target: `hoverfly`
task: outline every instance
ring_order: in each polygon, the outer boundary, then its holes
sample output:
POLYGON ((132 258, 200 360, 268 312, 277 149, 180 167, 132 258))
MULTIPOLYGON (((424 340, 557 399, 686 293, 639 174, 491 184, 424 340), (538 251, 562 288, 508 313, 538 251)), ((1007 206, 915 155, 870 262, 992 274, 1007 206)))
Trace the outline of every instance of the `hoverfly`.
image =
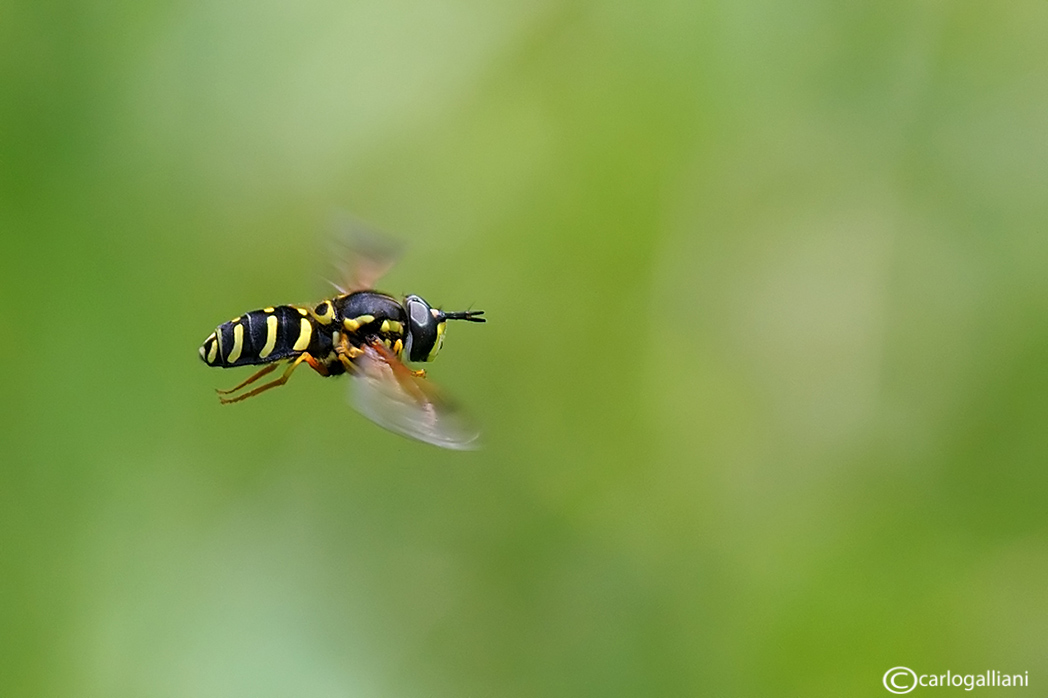
POLYGON ((261 364, 262 368, 229 390, 217 390, 222 405, 238 402, 285 384, 298 366, 304 362, 324 378, 345 373, 352 377, 351 403, 365 416, 390 431, 441 447, 461 450, 475 448, 479 434, 462 411, 426 380, 425 370, 411 370, 404 362, 430 362, 442 348, 448 320, 484 322, 483 311, 442 311, 416 295, 407 295, 402 301, 372 288, 375 282, 392 264, 393 255, 377 252, 375 247, 365 252, 359 240, 354 246, 352 265, 343 271, 344 284, 334 284, 339 294, 312 307, 293 305, 272 306, 250 311, 218 326, 204 341, 198 353, 207 365, 225 368, 261 364), (239 392, 275 370, 281 364, 286 365, 280 377, 244 392, 239 392))

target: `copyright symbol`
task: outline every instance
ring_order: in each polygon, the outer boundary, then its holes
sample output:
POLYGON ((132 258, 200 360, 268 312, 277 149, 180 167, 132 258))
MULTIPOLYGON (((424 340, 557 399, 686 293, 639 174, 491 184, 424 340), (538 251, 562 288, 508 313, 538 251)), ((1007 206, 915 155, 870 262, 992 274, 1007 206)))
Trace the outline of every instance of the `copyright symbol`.
POLYGON ((884 675, 882 680, 885 688, 890 692, 896 694, 905 694, 911 692, 917 685, 917 674, 911 669, 900 666, 888 670, 884 675))

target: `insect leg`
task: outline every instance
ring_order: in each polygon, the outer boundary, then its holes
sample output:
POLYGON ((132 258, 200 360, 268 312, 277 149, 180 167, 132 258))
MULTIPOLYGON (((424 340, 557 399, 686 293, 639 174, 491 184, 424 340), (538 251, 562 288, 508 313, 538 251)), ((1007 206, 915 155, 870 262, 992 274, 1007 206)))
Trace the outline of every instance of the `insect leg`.
POLYGON ((252 383, 276 369, 278 364, 274 363, 267 365, 233 388, 226 390, 222 390, 216 389, 216 392, 223 396, 237 391, 252 383))
POLYGON ((323 364, 306 352, 302 356, 309 366, 320 375, 326 377, 331 375, 327 365, 323 364))
POLYGON ((363 350, 351 344, 347 336, 343 333, 339 346, 335 347, 335 351, 337 356, 347 373, 352 374, 356 368, 352 361, 363 354, 363 350))
POLYGON ((290 376, 301 362, 306 361, 315 369, 320 365, 307 353, 303 353, 299 357, 289 364, 283 373, 280 377, 268 383, 262 385, 248 392, 233 398, 219 397, 221 404, 228 404, 240 401, 259 394, 271 388, 280 386, 287 382, 290 376))
POLYGON ((380 341, 374 340, 367 345, 368 349, 378 356, 380 360, 387 364, 391 370, 394 377, 404 390, 411 394, 416 400, 426 401, 428 397, 424 389, 425 383, 418 379, 425 377, 425 370, 415 371, 405 366, 393 352, 380 341))

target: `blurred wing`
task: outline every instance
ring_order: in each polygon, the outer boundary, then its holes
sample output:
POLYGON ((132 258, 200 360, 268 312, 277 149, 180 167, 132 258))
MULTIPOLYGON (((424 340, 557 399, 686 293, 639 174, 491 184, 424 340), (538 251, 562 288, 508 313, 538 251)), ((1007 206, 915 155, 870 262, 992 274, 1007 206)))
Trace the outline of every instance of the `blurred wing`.
POLYGON ((364 354, 356 359, 350 399, 355 408, 365 416, 389 431, 443 448, 458 450, 472 450, 479 447, 479 432, 462 410, 441 395, 436 388, 424 379, 415 376, 383 345, 364 345, 364 354))
POLYGON ((358 219, 343 213, 338 216, 334 225, 335 229, 332 258, 334 262, 336 278, 331 282, 339 292, 344 294, 362 290, 371 290, 382 276, 390 269, 400 256, 401 246, 393 239, 376 231, 358 219))

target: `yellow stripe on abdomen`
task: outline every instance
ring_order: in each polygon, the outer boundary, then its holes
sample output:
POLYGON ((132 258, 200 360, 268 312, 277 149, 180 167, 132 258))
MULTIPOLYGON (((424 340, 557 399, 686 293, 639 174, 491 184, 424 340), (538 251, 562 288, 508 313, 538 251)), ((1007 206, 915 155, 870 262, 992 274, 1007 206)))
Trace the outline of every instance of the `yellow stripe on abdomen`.
POLYGON ((266 341, 262 349, 259 354, 259 359, 264 359, 270 355, 275 347, 278 331, 278 318, 274 315, 266 315, 266 341))
POLYGON ((243 344, 244 329, 243 325, 238 323, 233 328, 233 332, 234 344, 229 354, 226 359, 227 363, 235 363, 239 358, 242 352, 243 344))
POLYGON ((300 333, 298 338, 293 347, 293 351, 303 351, 307 349, 310 343, 312 336, 312 326, 308 320, 303 318, 300 323, 300 333))

